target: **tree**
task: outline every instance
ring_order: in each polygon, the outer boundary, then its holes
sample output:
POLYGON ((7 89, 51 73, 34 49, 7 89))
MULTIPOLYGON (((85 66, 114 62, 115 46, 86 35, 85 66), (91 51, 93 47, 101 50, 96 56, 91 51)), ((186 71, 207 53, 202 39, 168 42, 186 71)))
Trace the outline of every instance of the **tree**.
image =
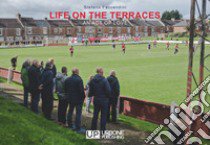
POLYGON ((162 18, 160 19, 165 20, 171 20, 172 18, 176 20, 178 20, 182 18, 183 17, 181 13, 177 10, 174 10, 170 11, 166 11, 162 14, 162 18))
POLYGON ((165 11, 162 15, 162 18, 160 19, 165 20, 171 20, 171 15, 169 11, 165 11))

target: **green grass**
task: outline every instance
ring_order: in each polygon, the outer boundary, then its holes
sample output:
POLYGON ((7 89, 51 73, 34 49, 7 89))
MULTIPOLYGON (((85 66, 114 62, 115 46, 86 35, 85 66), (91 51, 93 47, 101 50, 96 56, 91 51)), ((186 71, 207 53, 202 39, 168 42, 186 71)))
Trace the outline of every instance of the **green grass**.
POLYGON ((145 121, 130 117, 122 115, 119 116, 119 121, 123 123, 133 127, 138 130, 148 132, 146 133, 150 133, 154 131, 154 129, 158 127, 158 126, 159 125, 155 124, 145 121))
MULTIPOLYGON (((8 68, 10 65, 10 58, 19 54, 17 70, 20 70, 23 61, 28 58, 33 59, 37 59, 45 61, 52 57, 55 58, 57 69, 60 70, 62 66, 67 66, 70 76, 72 67, 77 67, 80 69, 80 73, 84 81, 87 82, 89 76, 95 74, 96 67, 100 66, 104 68, 106 77, 112 69, 116 70, 121 86, 121 95, 166 104, 171 104, 172 100, 181 103, 186 96, 186 88, 188 56, 188 48, 184 45, 180 45, 180 52, 176 55, 173 54, 174 45, 171 46, 171 50, 166 50, 164 45, 160 45, 150 51, 147 50, 147 45, 127 45, 127 51, 124 56, 121 52, 121 47, 117 46, 116 50, 112 50, 112 46, 79 46, 75 47, 75 55, 72 59, 69 55, 68 47, 43 47, 19 49, 0 49, 0 66, 8 68)), ((197 52, 194 61, 194 70, 196 78, 198 78, 199 62, 199 52, 197 52)), ((209 44, 206 48, 206 54, 210 52, 210 47, 209 44)), ((210 67, 210 58, 206 60, 206 65, 210 67)), ((205 71, 205 76, 208 74, 205 71)))
MULTIPOLYGON (((21 84, 14 82, 10 82, 9 84, 13 87, 14 87, 21 90, 22 88, 23 90, 23 86, 21 84)), ((0 83, 8 83, 7 80, 7 79, 0 77, 0 83)))
POLYGON ((0 97, 0 141, 0 145, 54 145, 58 144, 61 145, 92 145, 97 144, 96 142, 88 140, 86 140, 84 136, 77 134, 74 132, 64 128, 50 121, 48 121, 42 117, 34 114, 30 111, 24 108, 24 107, 12 102, 9 100, 2 97, 0 97))

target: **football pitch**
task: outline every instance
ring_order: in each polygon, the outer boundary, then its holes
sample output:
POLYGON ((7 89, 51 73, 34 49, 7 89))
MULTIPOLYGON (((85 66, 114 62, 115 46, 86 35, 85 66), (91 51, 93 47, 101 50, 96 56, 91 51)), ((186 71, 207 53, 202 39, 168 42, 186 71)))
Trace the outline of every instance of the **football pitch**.
MULTIPOLYGON (((174 45, 170 45, 170 50, 165 49, 165 44, 158 44, 156 48, 148 50, 146 44, 139 45, 126 45, 126 54, 121 53, 121 46, 117 46, 113 51, 112 46, 75 46, 74 56, 70 57, 68 46, 56 47, 44 47, 26 48, 22 49, 18 48, 12 49, 0 49, 0 67, 8 68, 10 65, 10 59, 18 54, 18 65, 17 70, 20 71, 22 62, 28 58, 32 60, 33 59, 43 60, 45 63, 50 58, 54 58, 58 70, 59 72, 62 66, 67 66, 68 70, 68 75, 71 75, 71 70, 74 66, 80 69, 80 74, 84 81, 84 85, 86 83, 90 75, 94 75, 97 67, 103 67, 105 72, 105 76, 108 76, 111 70, 116 70, 121 86, 121 95, 159 103, 169 104, 173 101, 180 103, 183 101, 186 96, 186 91, 188 56, 188 48, 184 45, 179 44, 179 53, 174 54, 174 45)), ((193 71, 198 82, 199 62, 200 51, 198 49, 195 54, 193 71)), ((205 60, 206 66, 210 68, 210 57, 205 60)), ((206 54, 210 54, 210 46, 206 44, 206 54)), ((205 71, 205 76, 209 75, 209 72, 205 71)), ((195 88, 195 84, 193 82, 193 88, 195 88)))

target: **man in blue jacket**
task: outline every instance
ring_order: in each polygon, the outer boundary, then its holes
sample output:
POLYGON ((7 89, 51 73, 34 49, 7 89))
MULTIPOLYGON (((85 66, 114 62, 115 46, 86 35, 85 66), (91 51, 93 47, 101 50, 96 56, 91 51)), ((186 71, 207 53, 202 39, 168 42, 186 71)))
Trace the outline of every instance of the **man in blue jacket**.
POLYGON ((42 88, 43 88, 41 92, 42 104, 42 111, 46 119, 47 119, 51 120, 51 116, 53 108, 53 85, 54 87, 53 82, 53 73, 51 69, 52 69, 52 65, 49 61, 48 63, 47 61, 46 66, 42 74, 41 84, 42 88))
POLYGON ((111 110, 112 120, 111 120, 113 123, 117 123, 117 106, 120 93, 120 87, 118 79, 116 76, 116 72, 113 70, 112 70, 109 77, 107 79, 110 85, 111 91, 111 98, 109 100, 109 104, 107 116, 107 121, 110 121, 110 110, 111 110))
POLYGON ((99 113, 101 112, 101 115, 100 128, 102 131, 106 130, 106 121, 107 117, 108 105, 109 100, 111 91, 110 88, 110 86, 107 80, 103 75, 103 73, 104 73, 102 68, 98 68, 96 71, 97 74, 94 77, 90 82, 89 87, 89 95, 87 96, 91 97, 94 96, 94 113, 92 121, 91 129, 94 130, 98 129, 97 128, 97 124, 98 118, 99 113))
POLYGON ((38 106, 40 98, 40 94, 41 86, 40 87, 41 81, 41 74, 39 68, 39 62, 36 60, 34 60, 32 65, 29 69, 28 71, 29 85, 29 90, 31 94, 31 110, 36 113, 39 113, 38 108, 38 106))
POLYGON ((84 90, 83 81, 79 75, 79 71, 77 68, 73 68, 75 69, 72 69, 72 75, 65 80, 64 85, 64 90, 66 97, 69 103, 69 111, 67 117, 67 122, 69 127, 79 132, 81 131, 81 126, 82 108, 85 97, 85 93, 84 90), (72 119, 74 108, 76 108, 76 112, 75 129, 72 122, 72 119))

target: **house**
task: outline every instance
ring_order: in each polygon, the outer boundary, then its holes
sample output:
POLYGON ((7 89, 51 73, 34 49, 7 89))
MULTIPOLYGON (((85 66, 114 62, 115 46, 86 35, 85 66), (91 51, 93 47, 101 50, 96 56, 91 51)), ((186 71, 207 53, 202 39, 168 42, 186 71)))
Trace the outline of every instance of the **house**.
POLYGON ((148 36, 157 37, 164 37, 164 32, 165 34, 164 29, 165 27, 164 23, 163 23, 159 20, 145 20, 145 21, 148 26, 147 25, 147 30, 148 36))
POLYGON ((5 25, 4 25, 0 23, 0 46, 3 44, 5 39, 4 40, 5 28, 6 28, 5 25))
POLYGON ((132 19, 134 20, 129 20, 132 25, 133 25, 132 30, 132 36, 142 36, 140 37, 150 36, 157 37, 164 34, 164 29, 165 25, 159 20, 146 20, 136 19, 132 19))
POLYGON ((35 20, 35 21, 37 28, 36 27, 37 31, 38 33, 39 31, 39 35, 38 39, 42 40, 40 42, 44 44, 48 44, 48 40, 49 26, 48 22, 44 20, 35 20))
POLYGON ((6 18, 0 18, 0 43, 3 44, 3 41, 7 46, 7 44, 11 45, 16 44, 18 45, 23 38, 22 39, 23 28, 19 22, 15 19, 11 18, 12 19, 6 18))
POLYGON ((134 20, 129 20, 132 25, 131 31, 131 35, 135 37, 141 36, 139 37, 147 36, 148 35, 147 32, 147 26, 148 26, 146 22, 144 21, 146 20, 136 19, 132 19, 134 20))
POLYGON ((72 24, 67 20, 51 20, 45 19, 49 25, 48 39, 49 43, 59 44, 57 43, 63 44, 67 44, 69 40, 68 41, 68 37, 72 36, 72 24))
POLYGON ((175 24, 174 26, 173 24, 174 29, 174 33, 180 33, 187 32, 187 27, 189 27, 189 21, 187 20, 182 20, 184 21, 180 21, 180 22, 175 24))
POLYGON ((165 33, 173 33, 174 31, 174 25, 180 22, 182 20, 162 20, 163 24, 164 22, 165 28, 165 33))
POLYGON ((42 43, 43 39, 42 34, 43 36, 43 28, 38 26, 36 21, 32 18, 23 17, 22 18, 20 14, 17 14, 17 18, 18 22, 22 25, 24 31, 23 38, 23 43, 26 44, 35 44, 42 43))
POLYGON ((120 19, 116 20, 102 20, 103 26, 104 24, 103 31, 103 37, 109 37, 107 36, 114 37, 123 36, 130 37, 131 35, 131 30, 132 26, 128 20, 123 20, 120 19))
POLYGON ((78 20, 72 19, 70 20, 73 26, 74 27, 72 31, 74 33, 72 34, 75 38, 76 36, 79 40, 79 41, 83 39, 81 38, 96 37, 97 37, 97 28, 100 27, 100 24, 98 23, 94 20, 78 20))
POLYGON ((74 36, 80 38, 78 39, 85 37, 83 38, 95 37, 99 38, 104 37, 110 37, 125 36, 130 36, 130 32, 131 24, 126 20, 76 20, 72 19, 71 21, 73 25, 75 30, 72 32, 76 32, 74 34, 74 36))

